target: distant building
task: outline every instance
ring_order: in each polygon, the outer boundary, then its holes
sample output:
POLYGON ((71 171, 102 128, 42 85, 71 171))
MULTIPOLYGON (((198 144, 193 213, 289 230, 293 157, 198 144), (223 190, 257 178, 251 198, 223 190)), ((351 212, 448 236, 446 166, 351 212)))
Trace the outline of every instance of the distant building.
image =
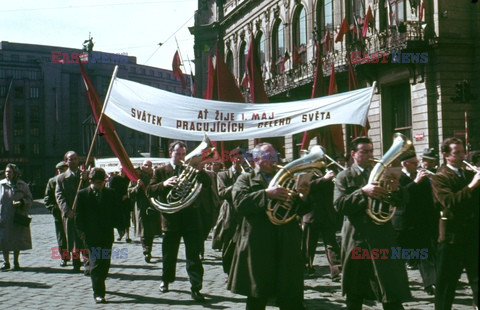
MULTIPOLYGON (((417 153, 426 147, 434 147, 437 151, 443 139, 454 135, 465 140, 465 117, 468 121, 469 146, 473 149, 480 149, 480 87, 480 42, 478 38, 480 21, 479 4, 471 1, 405 0, 275 0, 230 0, 224 1, 207 0, 200 1, 195 18, 195 26, 189 29, 195 37, 195 57, 197 94, 202 94, 206 86, 207 56, 214 55, 217 45, 228 66, 240 83, 244 75, 246 57, 252 34, 258 43, 264 81, 270 102, 286 101, 310 98, 316 61, 314 43, 319 42, 323 61, 324 89, 328 89, 328 81, 333 64, 335 69, 338 92, 348 91, 348 64, 347 59, 351 58, 358 79, 358 88, 369 86, 377 82, 378 91, 373 97, 368 117, 370 125, 369 135, 374 141, 376 156, 384 153, 391 146, 393 133, 400 132, 413 140, 417 153), (347 29, 344 38, 334 42, 342 28, 342 23, 345 18, 347 29), (368 24, 366 35, 361 35, 366 20, 368 24), (370 7, 372 19, 365 18, 370 7), (293 67, 293 59, 299 62, 293 67)), ((302 134, 297 134, 286 138, 286 156, 290 158, 297 156, 302 134)), ((347 146, 353 135, 348 126, 344 126, 344 142, 347 146)))
MULTIPOLYGON (((35 197, 42 197, 46 182, 54 173, 55 166, 68 150, 75 150, 83 159, 87 156, 95 129, 95 124, 82 79, 78 62, 83 53, 82 49, 15 43, 1 41, 0 46, 0 98, 1 116, 0 170, 9 162, 17 163, 23 172, 23 178, 32 185, 35 197), (10 151, 6 152, 3 140, 3 108, 10 83, 13 80, 10 96, 9 122, 11 141, 10 151)), ((171 71, 137 64, 136 57, 93 51, 88 63, 84 65, 101 99, 105 98, 115 64, 119 65, 118 77, 134 81, 168 91, 190 96, 190 79, 186 76, 187 89, 182 89, 180 81, 174 77, 171 71)), ((168 157, 167 140, 152 136, 115 124, 118 133, 130 157, 148 156, 157 157, 168 157)), ((98 136, 92 153, 94 157, 109 157, 114 156, 105 140, 98 136)))

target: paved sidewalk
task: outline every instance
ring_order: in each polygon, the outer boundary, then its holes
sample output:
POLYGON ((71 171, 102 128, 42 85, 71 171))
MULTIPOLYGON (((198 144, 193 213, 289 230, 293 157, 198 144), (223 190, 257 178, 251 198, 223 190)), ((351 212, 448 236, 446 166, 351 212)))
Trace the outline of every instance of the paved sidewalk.
MULTIPOLYGON (((220 253, 212 250, 210 242, 207 241, 204 263, 205 273, 202 291, 208 301, 201 306, 190 298, 190 286, 185 268, 183 243, 180 249, 177 270, 177 281, 170 285, 170 293, 160 293, 158 287, 161 280, 161 237, 154 241, 152 263, 148 264, 144 262, 140 243, 137 238, 133 237, 134 242, 128 244, 123 241, 114 243, 114 249, 127 249, 128 259, 113 259, 109 277, 106 282, 107 290, 106 298, 109 303, 105 305, 96 305, 93 300, 90 278, 80 274, 71 274, 72 267, 59 267, 60 260, 52 258, 52 247, 56 247, 53 217, 47 213, 41 204, 37 203, 31 210, 33 219, 31 225, 33 249, 21 252, 20 259, 21 271, 0 271, 0 309, 89 309, 93 308, 102 309, 239 309, 245 309, 245 298, 239 295, 235 295, 226 290, 225 277, 222 271, 220 253)), ((305 279, 305 303, 308 309, 344 309, 344 298, 340 295, 340 282, 332 282, 328 276, 328 269, 323 247, 319 247, 315 258, 316 276, 305 279)), ((414 299, 410 302, 404 304, 406 309, 433 309, 432 297, 423 292, 419 271, 409 271, 410 285, 414 299)), ((471 309, 472 295, 464 274, 457 289, 454 309, 459 310, 471 309)), ((363 309, 381 309, 381 306, 372 305, 363 309)), ((270 305, 267 309, 278 309, 270 305)))

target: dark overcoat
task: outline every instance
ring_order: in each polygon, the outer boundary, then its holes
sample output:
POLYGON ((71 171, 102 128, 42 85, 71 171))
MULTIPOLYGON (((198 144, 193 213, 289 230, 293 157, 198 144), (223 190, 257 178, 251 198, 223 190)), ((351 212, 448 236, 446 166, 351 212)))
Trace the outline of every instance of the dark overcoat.
POLYGON ((162 234, 160 213, 152 208, 150 200, 146 195, 146 188, 150 182, 151 176, 141 171, 139 173, 144 186, 138 186, 136 182, 131 182, 127 190, 128 196, 134 203, 134 212, 135 216, 134 221, 134 229, 136 237, 152 237, 162 234))
MULTIPOLYGON (((352 260, 352 248, 357 247, 365 248, 390 249, 396 245, 394 231, 391 222, 381 225, 376 225, 366 213, 368 199, 361 189, 367 182, 363 177, 358 166, 354 165, 339 173, 336 178, 334 196, 336 210, 344 215, 344 221, 342 231, 342 246, 341 253, 343 265, 342 290, 344 294, 359 293, 358 283, 364 283, 364 279, 359 279, 357 265, 352 260)), ((371 259, 374 273, 375 287, 369 295, 382 303, 404 301, 410 298, 407 274, 402 259, 371 259)))
POLYGON ((114 190, 106 187, 101 190, 100 200, 97 200, 93 190, 90 186, 79 191, 78 196, 78 201, 75 213, 75 221, 78 232, 85 236, 85 244, 89 247, 94 247, 111 248, 114 240, 114 227, 118 227, 122 226, 122 213, 118 208, 121 198, 116 194, 114 190))
MULTIPOLYGON (((286 224, 277 226, 271 223, 266 214, 268 200, 264 190, 269 186, 257 169, 255 172, 241 174, 233 186, 232 194, 234 207, 241 218, 241 226, 239 232, 236 236, 236 247, 228 279, 228 289, 238 294, 256 297, 276 297, 278 304, 287 303, 291 301, 297 301, 301 303, 303 299, 303 280, 304 258, 301 249, 301 228, 295 220, 286 224)), ((308 204, 302 202, 301 216, 305 213, 308 204)))
MULTIPOLYGON (((201 210, 200 205, 205 205, 209 202, 200 201, 196 199, 191 206, 185 208, 175 213, 169 214, 162 212, 162 231, 177 231, 181 232, 186 231, 197 230, 201 231, 202 227, 201 210)), ((162 182, 175 175, 172 165, 170 163, 156 168, 153 176, 147 188, 147 197, 154 197, 163 202, 166 202, 166 198, 171 188, 170 186, 164 187, 162 182)), ((203 186, 207 189, 211 187, 210 178, 202 171, 199 176, 202 181, 204 181, 203 186)))
POLYGON ((432 188, 435 201, 444 213, 444 217, 448 219, 445 227, 445 231, 442 235, 440 242, 444 241, 449 243, 466 242, 478 248, 479 228, 478 222, 479 220, 480 189, 471 190, 467 187, 468 183, 473 179, 473 173, 470 171, 465 171, 465 179, 460 178, 453 170, 443 165, 432 178, 432 188))

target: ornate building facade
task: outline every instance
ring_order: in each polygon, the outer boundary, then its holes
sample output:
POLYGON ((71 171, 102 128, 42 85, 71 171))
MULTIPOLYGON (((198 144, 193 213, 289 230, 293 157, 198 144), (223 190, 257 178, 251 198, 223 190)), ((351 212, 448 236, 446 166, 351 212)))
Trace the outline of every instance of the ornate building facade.
MULTIPOLYGON (((220 49, 231 72, 237 77, 239 84, 244 76, 246 56, 250 40, 257 40, 265 87, 271 102, 310 98, 316 60, 315 46, 317 42, 321 50, 326 88, 333 67, 335 71, 338 92, 348 91, 348 66, 351 61, 356 75, 358 88, 369 86, 376 82, 377 90, 373 97, 368 117, 370 126, 368 134, 373 139, 377 157, 390 147, 394 132, 401 132, 413 141, 418 153, 426 147, 434 147, 437 151, 443 139, 452 136, 467 139, 470 149, 480 149, 480 88, 472 86, 480 84, 480 4, 469 1, 425 0, 199 0, 195 24, 190 30, 195 37, 196 78, 197 94, 202 94, 206 86, 207 58, 215 53, 216 46, 220 49)), ((301 134, 286 138, 286 157, 296 157, 301 138, 301 134)), ((344 143, 348 143, 353 135, 344 125, 344 143)))

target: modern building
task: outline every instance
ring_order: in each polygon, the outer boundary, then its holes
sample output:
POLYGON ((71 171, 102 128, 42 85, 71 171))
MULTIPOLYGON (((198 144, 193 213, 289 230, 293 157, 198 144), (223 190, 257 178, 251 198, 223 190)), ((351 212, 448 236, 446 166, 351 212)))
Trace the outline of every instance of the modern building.
MULTIPOLYGON (((348 91, 348 65, 350 60, 355 71, 359 88, 377 83, 377 91, 373 97, 368 117, 370 126, 368 134, 373 140, 377 158, 392 145, 392 137, 395 132, 400 132, 412 139, 418 154, 426 147, 434 147, 437 151, 443 139, 454 136, 467 140, 470 149, 480 149, 480 88, 474 86, 480 83, 480 5, 474 1, 426 0, 345 0, 199 0, 194 26, 190 29, 195 38, 196 77, 197 93, 201 94, 206 85, 207 57, 214 54, 217 45, 225 57, 225 61, 240 83, 245 71, 245 61, 249 44, 252 38, 258 42, 265 87, 271 102, 286 101, 310 98, 316 58, 315 43, 320 44, 323 63, 324 87, 327 88, 333 64, 339 92, 348 91), (343 39, 339 35, 340 31, 344 33, 343 39)), ((302 134, 286 138, 286 156, 291 158, 297 156, 302 134)), ((348 144, 352 136, 348 126, 344 126, 344 143, 348 144)))
MULTIPOLYGON (((30 183, 35 197, 42 197, 46 182, 55 173, 55 164, 61 160, 67 151, 74 150, 83 158, 87 156, 96 127, 80 71, 78 62, 83 51, 79 49, 16 43, 1 41, 0 46, 0 100, 3 114, 8 93, 9 106, 7 118, 7 125, 10 138, 10 147, 7 152, 4 142, 3 119, 0 134, 2 141, 0 145, 0 170, 9 162, 19 165, 23 172, 23 179, 30 183)), ((136 57, 92 51, 87 63, 83 64, 101 99, 105 97, 115 65, 119 64, 118 77, 134 81, 165 90, 190 96, 190 79, 186 77, 186 88, 182 89, 180 81, 174 77, 172 71, 136 64, 136 57)), ((167 146, 168 141, 157 137, 148 135, 116 124, 117 133, 130 157, 148 156, 157 157, 168 157, 167 146)), ((93 157, 112 157, 113 153, 107 143, 101 137, 97 137, 92 153, 93 157)))

